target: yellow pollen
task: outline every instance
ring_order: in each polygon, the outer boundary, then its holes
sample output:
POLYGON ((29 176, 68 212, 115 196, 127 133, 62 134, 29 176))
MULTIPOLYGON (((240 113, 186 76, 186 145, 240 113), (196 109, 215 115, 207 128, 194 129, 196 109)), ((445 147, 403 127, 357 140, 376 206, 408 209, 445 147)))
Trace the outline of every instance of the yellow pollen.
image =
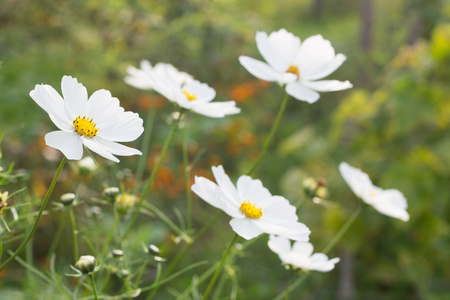
POLYGON ((81 117, 80 114, 73 122, 73 123, 75 130, 78 134, 92 138, 96 136, 99 129, 99 128, 95 127, 98 125, 94 123, 92 118, 89 119, 89 118, 85 116, 81 117))
POLYGON ((185 89, 182 92, 184 93, 189 101, 192 101, 197 99, 196 95, 189 92, 185 89))
POLYGON ((286 72, 289 73, 291 73, 295 75, 299 78, 300 78, 300 75, 298 67, 294 65, 291 65, 286 72))
POLYGON ((253 219, 260 219, 263 214, 262 209, 249 202, 245 201, 241 204, 240 209, 246 216, 247 217, 253 219))
POLYGON ((377 197, 377 193, 373 191, 370 192, 370 193, 372 197, 377 197))

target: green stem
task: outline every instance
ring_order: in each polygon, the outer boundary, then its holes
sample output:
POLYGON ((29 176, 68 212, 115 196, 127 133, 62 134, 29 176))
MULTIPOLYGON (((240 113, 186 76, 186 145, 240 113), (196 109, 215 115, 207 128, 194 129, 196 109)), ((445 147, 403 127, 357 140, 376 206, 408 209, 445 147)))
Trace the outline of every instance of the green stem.
POLYGON ((102 249, 98 257, 98 261, 101 261, 106 252, 107 249, 113 237, 117 226, 119 222, 119 216, 114 205, 113 204, 114 221, 112 226, 105 241, 102 249))
MULTIPOLYGON (((214 217, 210 219, 210 221, 201 228, 192 239, 191 243, 186 243, 182 250, 176 255, 174 259, 172 259, 169 265, 164 272, 162 279, 166 279, 168 275, 170 275, 173 269, 194 243, 194 242, 202 236, 216 221, 219 217, 223 211, 219 211, 214 217)), ((157 285, 149 295, 146 299, 152 299, 158 290, 161 285, 157 285)))
POLYGON ((359 214, 360 214, 364 206, 363 207, 362 205, 357 208, 347 220, 330 242, 326 245, 322 252, 323 253, 325 254, 329 252, 346 232, 359 214))
POLYGON ((63 232, 67 218, 65 216, 61 217, 60 223, 57 230, 56 234, 55 234, 48 252, 47 257, 50 257, 54 252, 59 242, 63 232))
POLYGON ((187 140, 187 119, 185 119, 185 122, 183 132, 183 156, 184 172, 186 189, 187 209, 187 232, 191 232, 190 231, 192 227, 192 199, 190 191, 190 183, 189 168, 190 168, 188 159, 187 140))
POLYGON ((259 164, 260 161, 265 154, 271 141, 272 140, 275 133, 288 103, 289 95, 286 93, 282 101, 282 103, 279 110, 274 123, 268 136, 265 141, 263 148, 260 153, 258 158, 255 161, 252 166, 246 174, 250 176, 254 171, 259 164))
POLYGON ((224 254, 222 259, 215 273, 212 278, 204 295, 203 300, 205 300, 208 298, 209 294, 211 291, 223 266, 230 251, 238 236, 238 234, 235 234, 234 238, 233 238, 224 254))
POLYGON ((69 214, 72 228, 73 236, 74 257, 74 259, 75 263, 79 258, 78 251, 78 232, 76 228, 75 217, 73 212, 73 208, 71 205, 69 209, 69 214))
POLYGON ((139 158, 136 172, 135 193, 137 193, 137 191, 140 187, 142 178, 145 168, 145 162, 147 158, 149 150, 152 131, 156 110, 157 109, 149 109, 147 114, 146 121, 146 125, 142 142, 142 154, 139 158))
POLYGON ((166 140, 161 153, 154 168, 153 169, 151 174, 145 184, 141 194, 140 199, 133 215, 123 236, 124 239, 131 230, 131 228, 138 216, 139 212, 144 200, 147 195, 156 176, 156 174, 162 162, 165 155, 176 130, 183 113, 183 111, 180 111, 179 115, 173 124, 170 132, 166 140))
POLYGON ((286 288, 286 291, 285 300, 288 300, 289 298, 289 288, 292 281, 292 279, 294 275, 294 271, 292 270, 290 270, 290 274, 288 280, 286 288))
POLYGON ((41 207, 34 223, 31 229, 26 238, 22 244, 5 262, 0 265, 0 270, 4 269, 6 265, 16 257, 26 246, 33 236, 36 229, 39 221, 47 204, 47 203, 56 183, 65 163, 66 163, 67 159, 68 158, 64 157, 61 162, 52 181, 43 201, 41 205, 41 207))
POLYGON ((98 298, 96 286, 94 281, 93 278, 92 274, 89 274, 89 279, 90 277, 91 284, 93 288, 94 298, 97 300, 98 300, 98 298))

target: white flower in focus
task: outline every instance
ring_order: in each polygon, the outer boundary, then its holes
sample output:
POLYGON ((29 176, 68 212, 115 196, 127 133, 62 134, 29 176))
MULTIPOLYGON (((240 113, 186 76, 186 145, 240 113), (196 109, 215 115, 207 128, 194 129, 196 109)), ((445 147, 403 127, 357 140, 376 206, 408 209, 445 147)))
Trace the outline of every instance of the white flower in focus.
POLYGON ((308 38, 301 43, 300 39, 284 29, 280 29, 278 32, 272 32, 269 36, 264 32, 256 32, 256 39, 257 47, 266 62, 264 62, 245 56, 240 56, 239 61, 252 75, 263 80, 277 82, 281 84, 286 84, 286 92, 294 98, 311 103, 316 102, 320 96, 318 92, 338 91, 351 88, 352 84, 348 81, 343 82, 336 80, 319 80, 333 73, 347 58, 342 54, 336 54, 329 41, 324 39, 321 35, 312 36, 308 38))
POLYGON ((141 89, 152 89, 162 95, 169 100, 176 103, 184 108, 209 117, 220 118, 228 115, 240 113, 240 109, 236 107, 235 101, 215 102, 210 102, 215 98, 216 94, 215 90, 204 83, 194 80, 188 73, 181 72, 171 65, 163 63, 158 63, 153 68, 148 61, 141 61, 141 69, 137 69, 133 67, 128 68, 129 75, 124 79, 128 84, 141 89))
POLYGON ((37 104, 48 113, 51 120, 61 130, 47 133, 45 139, 47 145, 59 150, 70 160, 81 160, 83 153, 83 145, 100 155, 115 162, 120 162, 114 155, 128 156, 142 154, 139 150, 124 146, 115 142, 129 142, 138 138, 143 132, 143 122, 137 113, 126 111, 121 107, 117 98, 112 97, 110 92, 102 89, 95 92, 88 98, 87 89, 75 79, 69 76, 63 76, 61 86, 64 99, 51 86, 42 84, 36 86, 29 94, 37 104))
POLYGON ((195 183, 191 188, 194 193, 211 205, 222 210, 233 218, 230 223, 233 230, 242 237, 248 240, 253 238, 263 233, 274 234, 282 236, 299 241, 309 241, 310 230, 304 224, 297 222, 296 208, 290 204, 288 200, 280 196, 272 196, 270 192, 263 186, 260 180, 255 180, 248 176, 242 176, 238 179, 236 188, 225 173, 222 166, 211 167, 217 184, 203 177, 195 177, 195 183))
POLYGON ((295 268, 325 272, 331 271, 340 260, 339 258, 328 259, 328 256, 322 253, 313 253, 313 247, 311 243, 297 241, 291 247, 291 242, 286 238, 278 236, 270 235, 268 245, 270 249, 278 255, 281 261, 285 264, 293 266, 295 268))
POLYGON ((384 190, 374 185, 373 184, 367 174, 358 169, 351 166, 347 162, 342 162, 339 166, 340 173, 355 194, 359 197, 366 203, 374 207, 376 210, 385 215, 405 221, 409 221, 409 215, 406 211, 407 205, 406 199, 400 191, 393 189, 384 190))

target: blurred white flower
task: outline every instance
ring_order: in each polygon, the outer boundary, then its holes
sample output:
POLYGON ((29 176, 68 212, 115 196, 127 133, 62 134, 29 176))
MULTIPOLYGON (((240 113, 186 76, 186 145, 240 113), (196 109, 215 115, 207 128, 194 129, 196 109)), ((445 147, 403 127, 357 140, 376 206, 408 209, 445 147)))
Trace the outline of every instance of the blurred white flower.
POLYGON ((51 86, 42 84, 36 86, 29 94, 37 104, 48 113, 50 118, 61 131, 54 131, 46 134, 45 139, 47 145, 59 150, 70 160, 81 160, 83 153, 83 145, 100 155, 115 162, 120 162, 114 155, 130 156, 142 154, 139 150, 124 146, 115 142, 129 142, 138 138, 143 132, 142 120, 137 113, 127 112, 121 107, 117 98, 112 97, 110 92, 102 89, 94 92, 88 100, 87 89, 73 77, 63 76, 61 86, 64 99, 51 86))
POLYGON ((293 266, 295 268, 325 272, 331 271, 340 260, 339 258, 328 259, 328 256, 322 253, 313 253, 313 247, 311 243, 297 241, 291 246, 290 240, 279 236, 270 235, 268 245, 270 249, 278 255, 281 261, 285 264, 293 266))
POLYGON ((128 74, 124 79, 126 83, 130 85, 139 89, 145 90, 149 90, 153 89, 154 84, 151 79, 155 76, 158 77, 162 77, 164 81, 168 80, 175 81, 175 85, 178 86, 190 82, 194 80, 191 75, 187 74, 188 73, 178 71, 176 68, 169 64, 162 63, 158 63, 153 67, 150 62, 146 60, 142 60, 140 64, 140 69, 130 66, 127 69, 128 74))
POLYGON ((405 221, 409 221, 409 215, 406 211, 407 205, 407 201, 403 194, 400 191, 393 189, 384 190, 374 185, 373 184, 367 174, 358 169, 351 166, 347 162, 342 162, 339 166, 340 173, 355 194, 359 197, 366 203, 372 206, 382 214, 405 221))
POLYGON ((221 118, 227 115, 240 113, 240 109, 236 107, 235 101, 215 102, 210 102, 215 98, 216 94, 215 90, 206 84, 193 79, 192 76, 184 72, 181 72, 171 65, 163 63, 158 63, 153 68, 148 61, 141 61, 141 70, 130 66, 128 70, 129 75, 125 77, 125 81, 132 86, 142 89, 152 89, 165 97, 169 100, 176 103, 184 108, 209 117, 221 118))
POLYGON ((89 175, 94 173, 98 168, 98 166, 94 160, 91 156, 87 156, 77 162, 77 164, 76 164, 81 175, 89 175))
POLYGON ((256 32, 256 39, 257 47, 266 62, 264 62, 245 56, 240 56, 239 61, 252 75, 263 80, 277 82, 281 84, 286 84, 286 92, 294 98, 311 103, 316 102, 320 96, 318 92, 336 91, 351 88, 352 84, 348 81, 343 82, 335 80, 319 80, 333 73, 347 58, 342 54, 335 54, 335 51, 328 40, 323 39, 321 35, 312 36, 308 38, 301 43, 300 39, 284 29, 280 29, 278 32, 272 32, 269 36, 264 32, 256 32))
POLYGON ((275 234, 299 241, 309 241, 310 230, 304 224, 297 222, 296 208, 290 204, 288 200, 280 196, 272 196, 270 192, 263 186, 260 180, 255 180, 248 176, 241 176, 237 182, 236 188, 226 174, 222 166, 211 167, 217 184, 203 177, 195 177, 195 183, 191 188, 194 193, 211 205, 222 210, 233 218, 230 223, 233 230, 242 237, 248 240, 253 238, 263 233, 275 234))

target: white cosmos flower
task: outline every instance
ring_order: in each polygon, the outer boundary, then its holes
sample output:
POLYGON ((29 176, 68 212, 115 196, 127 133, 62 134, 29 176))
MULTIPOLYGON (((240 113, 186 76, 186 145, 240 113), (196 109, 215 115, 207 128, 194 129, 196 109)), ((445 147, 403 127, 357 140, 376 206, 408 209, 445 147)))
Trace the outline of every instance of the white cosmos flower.
POLYGON ((41 84, 36 86, 29 94, 40 107, 46 111, 53 122, 60 130, 46 134, 45 139, 47 145, 59 150, 70 160, 81 160, 83 153, 83 145, 100 155, 115 162, 120 162, 114 155, 128 156, 142 154, 139 150, 124 146, 115 142, 129 142, 138 138, 143 132, 143 122, 137 113, 126 111, 121 107, 118 99, 111 96, 110 92, 102 89, 95 92, 88 98, 87 89, 75 79, 69 76, 63 76, 61 85, 63 97, 61 97, 55 89, 48 85, 41 84))
POLYGON ((228 176, 226 175, 222 166, 211 167, 217 184, 203 177, 195 177, 195 183, 191 188, 194 193, 211 205, 222 210, 233 218, 230 223, 233 230, 242 237, 248 240, 253 238, 263 233, 275 234, 299 241, 309 241, 310 230, 304 224, 297 222, 296 208, 290 204, 288 200, 280 196, 272 196, 270 192, 263 186, 260 180, 255 180, 248 176, 241 176, 237 182, 237 187, 235 187, 228 176))
POLYGON ((270 249, 278 255, 281 261, 285 264, 293 266, 295 268, 325 272, 331 271, 340 260, 339 258, 328 259, 328 256, 322 253, 313 253, 313 244, 306 242, 296 242, 291 246, 290 240, 279 236, 270 235, 268 245, 270 249))
POLYGON ((132 67, 128 67, 128 76, 125 77, 125 81, 132 86, 142 89, 152 89, 165 97, 169 100, 176 103, 184 108, 209 117, 220 118, 228 115, 240 113, 240 109, 236 107, 235 101, 215 102, 210 102, 215 98, 216 94, 215 90, 206 84, 193 79, 191 75, 180 71, 170 64, 158 63, 153 68, 148 61, 142 61, 140 69, 132 67))
POLYGON ((294 98, 311 103, 316 102, 320 96, 318 92, 336 91, 351 88, 352 84, 348 81, 343 82, 335 80, 319 80, 333 73, 347 58, 342 54, 335 54, 335 51, 328 40, 323 39, 321 35, 312 36, 308 38, 301 43, 300 39, 284 29, 280 29, 278 32, 272 32, 269 36, 264 32, 256 32, 256 39, 257 47, 266 62, 264 62, 245 56, 240 56, 239 61, 252 75, 263 80, 277 82, 281 84, 286 84, 286 92, 294 98))
POLYGON ((393 189, 384 190, 374 185, 367 174, 358 169, 351 166, 347 162, 342 162, 339 166, 340 173, 355 194, 359 197, 366 203, 374 207, 376 210, 385 215, 405 221, 409 221, 409 215, 406 211, 407 205, 406 199, 400 191, 393 189))

